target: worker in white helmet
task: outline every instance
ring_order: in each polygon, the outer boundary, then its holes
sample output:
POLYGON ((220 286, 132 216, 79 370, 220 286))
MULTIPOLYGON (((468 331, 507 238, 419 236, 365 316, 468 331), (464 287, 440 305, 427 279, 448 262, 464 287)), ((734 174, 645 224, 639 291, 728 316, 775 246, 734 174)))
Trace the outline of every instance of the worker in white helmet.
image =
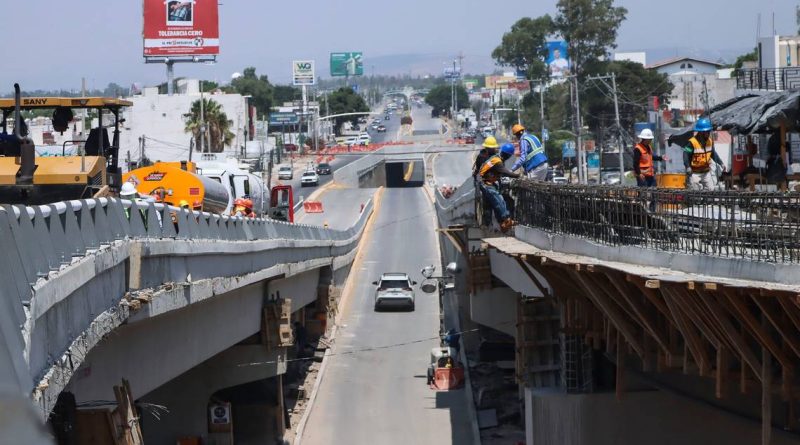
POLYGON ((653 132, 649 128, 645 128, 639 133, 638 137, 640 141, 635 147, 633 155, 633 165, 638 187, 656 187, 654 161, 669 161, 667 156, 654 155, 652 151, 652 142, 654 138, 653 132))

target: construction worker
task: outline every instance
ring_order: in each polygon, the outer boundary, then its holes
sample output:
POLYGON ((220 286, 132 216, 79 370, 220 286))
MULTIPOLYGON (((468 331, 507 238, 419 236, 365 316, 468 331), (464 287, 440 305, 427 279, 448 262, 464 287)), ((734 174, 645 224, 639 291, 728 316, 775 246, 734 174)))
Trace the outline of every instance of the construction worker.
POLYGON ((519 140, 520 155, 516 162, 512 165, 511 171, 515 172, 521 167, 523 168, 527 177, 536 181, 542 182, 546 180, 549 165, 548 160, 543 147, 539 139, 526 131, 525 127, 520 124, 515 124, 512 128, 512 134, 519 140))
POLYGON ((684 148, 683 161, 686 170, 687 178, 687 184, 691 190, 713 190, 716 186, 716 179, 712 173, 711 164, 712 160, 723 168, 723 173, 725 170, 724 164, 716 152, 711 134, 713 127, 709 118, 703 117, 697 121, 694 128, 696 134, 689 140, 689 144, 684 148))
POLYGON ((475 160, 473 167, 473 177, 478 177, 480 169, 486 161, 497 153, 497 149, 499 148, 499 144, 494 136, 489 136, 484 139, 482 146, 483 147, 479 152, 475 160))
POLYGON ((238 198, 234 200, 234 206, 231 212, 231 216, 246 216, 246 209, 245 200, 242 198, 238 198))
POLYGON ((500 153, 489 158, 481 167, 479 171, 480 179, 480 187, 484 200, 494 211, 496 219, 500 225, 500 228, 503 233, 507 232, 513 225, 505 200, 501 194, 499 188, 500 177, 506 177, 519 178, 520 174, 514 172, 505 167, 504 162, 514 155, 514 146, 511 144, 506 144, 501 148, 500 153))
POLYGON ((134 184, 130 182, 125 182, 122 186, 120 190, 119 195, 121 199, 133 200, 138 198, 138 192, 134 184))
POLYGON ((654 161, 669 161, 667 156, 654 155, 652 152, 652 142, 654 138, 653 132, 649 128, 645 128, 639 133, 638 137, 640 141, 635 147, 633 155, 633 165, 638 187, 655 187, 656 183, 655 176, 654 161))
POLYGON ((253 202, 250 198, 246 198, 243 201, 244 208, 245 210, 244 215, 245 217, 249 217, 251 218, 256 216, 253 212, 253 202))

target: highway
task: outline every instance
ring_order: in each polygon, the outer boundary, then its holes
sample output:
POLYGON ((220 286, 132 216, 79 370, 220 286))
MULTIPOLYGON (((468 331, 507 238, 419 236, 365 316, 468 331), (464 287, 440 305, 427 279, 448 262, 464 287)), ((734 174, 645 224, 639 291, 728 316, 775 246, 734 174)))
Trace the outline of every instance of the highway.
MULTIPOLYGON (((299 161, 295 161, 295 170, 293 180, 277 181, 277 168, 273 175, 273 184, 277 183, 290 184, 294 191, 294 197, 296 203, 302 198, 308 198, 317 188, 325 185, 334 179, 332 175, 321 175, 318 187, 300 187, 300 178, 308 162, 312 161, 316 158, 312 156, 307 160, 299 161)), ((373 130, 368 131, 373 143, 381 143, 395 140, 400 126, 400 117, 397 112, 391 115, 390 120, 382 120, 382 123, 387 127, 387 131, 383 133, 379 133, 373 130)), ((346 165, 364 155, 357 153, 352 154, 341 154, 336 156, 334 160, 330 162, 333 171, 346 165)), ((374 117, 379 117, 383 119, 383 114, 370 116, 369 121, 374 117)), ((286 165, 289 163, 284 161, 281 165, 286 165)), ((363 129, 366 124, 360 124, 363 129)), ((369 127, 369 123, 365 126, 369 127)))
MULTIPOLYGON (((416 310, 412 312, 373 312, 374 281, 384 272, 407 272, 415 281, 421 281, 420 271, 423 266, 440 263, 432 203, 422 188, 388 188, 383 191, 373 220, 361 244, 360 258, 354 264, 351 277, 352 287, 346 290, 341 324, 332 354, 328 357, 327 370, 320 383, 316 400, 304 431, 303 444, 421 444, 438 443, 469 444, 473 441, 466 391, 435 392, 426 385, 426 369, 431 348, 438 345, 438 304, 436 295, 423 294, 416 285, 416 310)), ((437 126, 428 116, 420 121, 423 127, 437 126)), ((349 198, 343 189, 341 198, 349 198)))

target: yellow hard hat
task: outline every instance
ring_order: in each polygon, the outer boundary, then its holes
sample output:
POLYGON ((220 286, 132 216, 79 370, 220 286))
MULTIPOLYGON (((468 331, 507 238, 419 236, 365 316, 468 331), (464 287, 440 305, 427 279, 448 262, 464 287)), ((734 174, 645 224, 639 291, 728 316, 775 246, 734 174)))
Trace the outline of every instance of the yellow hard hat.
POLYGON ((499 147, 499 145, 495 137, 493 136, 490 136, 486 137, 482 145, 486 148, 495 148, 495 149, 499 147))
POLYGON ((521 132, 525 131, 525 127, 523 125, 519 124, 515 124, 512 128, 512 134, 516 135, 517 134, 520 132, 521 132))
POLYGON ((180 200, 179 205, 179 207, 183 208, 184 207, 189 207, 189 205, 188 201, 184 200, 180 200))

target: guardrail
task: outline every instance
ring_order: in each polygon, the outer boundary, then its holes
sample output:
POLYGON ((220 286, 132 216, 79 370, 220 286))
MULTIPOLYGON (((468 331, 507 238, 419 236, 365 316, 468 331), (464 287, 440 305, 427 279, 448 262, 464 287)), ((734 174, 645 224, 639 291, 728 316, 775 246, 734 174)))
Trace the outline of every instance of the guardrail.
POLYGON ((238 277, 260 273, 271 268, 302 263, 314 268, 315 260, 342 262, 352 257, 374 205, 370 199, 356 222, 345 231, 265 219, 223 216, 155 204, 102 198, 95 200, 72 201, 32 207, 6 206, 0 208, 0 309, 0 347, 5 346, 12 356, 17 383, 22 392, 32 394, 44 417, 48 414, 60 392, 93 345, 127 319, 130 310, 120 301, 130 289, 143 289, 169 282, 182 282, 190 271, 193 280, 229 278, 234 287, 238 277), (163 262, 163 266, 137 273, 137 285, 132 288, 133 273, 127 273, 135 256, 142 265, 163 262), (168 266, 167 257, 174 257, 172 263, 181 267, 168 266), (241 255, 242 261, 230 261, 241 255))
POLYGON ((550 232, 580 237, 610 246, 637 246, 671 252, 707 255, 776 263, 800 263, 800 193, 703 191, 595 186, 553 185, 519 180, 513 187, 517 202, 515 216, 519 224, 542 229, 550 232))

